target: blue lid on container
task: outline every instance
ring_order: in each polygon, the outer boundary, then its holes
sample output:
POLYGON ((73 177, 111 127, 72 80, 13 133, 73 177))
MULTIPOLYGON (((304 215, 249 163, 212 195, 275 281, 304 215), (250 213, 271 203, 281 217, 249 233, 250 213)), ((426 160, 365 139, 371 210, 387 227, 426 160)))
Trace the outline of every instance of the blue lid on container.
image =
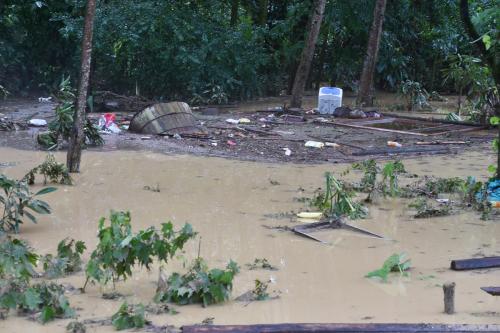
POLYGON ((338 95, 342 94, 342 89, 335 87, 321 87, 319 92, 321 93, 319 94, 334 95, 338 95))

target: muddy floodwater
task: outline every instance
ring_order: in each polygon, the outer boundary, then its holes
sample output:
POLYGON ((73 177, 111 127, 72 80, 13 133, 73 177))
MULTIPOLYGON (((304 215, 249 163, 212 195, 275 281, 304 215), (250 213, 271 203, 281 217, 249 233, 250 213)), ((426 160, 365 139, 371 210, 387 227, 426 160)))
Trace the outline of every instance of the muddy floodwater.
MULTIPOLYGON (((243 267, 234 282, 233 299, 254 287, 254 279, 273 279, 272 289, 282 291, 279 299, 247 304, 233 301, 204 308, 198 305, 173 306, 180 313, 148 316, 157 325, 171 324, 176 326, 199 323, 210 316, 216 324, 236 324, 302 322, 416 322, 439 323, 500 323, 500 300, 481 291, 479 287, 500 285, 500 269, 462 272, 448 270, 450 260, 477 256, 500 255, 500 221, 482 221, 477 212, 466 212, 446 217, 414 220, 407 208, 408 201, 384 200, 370 207, 369 218, 352 223, 383 235, 391 240, 379 240, 345 230, 330 230, 317 235, 330 244, 326 245, 286 232, 268 229, 262 226, 294 225, 283 213, 302 211, 306 205, 297 198, 308 196, 322 184, 324 171, 342 172, 348 165, 320 165, 314 166, 254 163, 215 158, 159 154, 144 152, 113 151, 109 152, 84 152, 81 174, 75 176, 75 186, 63 186, 42 198, 52 205, 53 214, 39 218, 39 224, 23 224, 20 236, 25 239, 41 254, 54 253, 59 240, 69 237, 85 241, 88 249, 84 257, 86 261, 96 244, 97 221, 111 210, 127 210, 131 211, 133 228, 138 230, 170 220, 178 227, 188 221, 201 236, 201 255, 206 258, 211 267, 223 267, 231 258, 243 267), (412 258, 413 267, 406 278, 395 273, 387 283, 365 278, 366 273, 379 267, 388 256, 403 251, 412 258), (441 284, 447 281, 456 281, 456 315, 443 315, 443 295, 441 284), (278 267, 279 271, 249 270, 243 264, 252 262, 256 258, 265 258, 278 267), (160 189, 159 193, 142 189, 157 184, 160 189)), ((493 153, 476 151, 452 156, 426 157, 404 161, 410 173, 447 177, 472 175, 481 180, 487 177, 486 167, 494 160, 493 153)), ((68 293, 71 305, 76 308, 79 320, 107 318, 116 312, 123 300, 103 300, 100 295, 106 290, 92 284, 85 294, 68 293)), ((158 268, 155 264, 150 272, 137 269, 131 279, 116 285, 117 291, 125 295, 129 303, 149 303, 155 292, 158 268)), ((44 160, 46 153, 0 148, 0 171, 14 177, 22 177, 24 173, 44 160)), ((11 313, 7 320, 0 321, 0 332, 63 332, 68 320, 57 320, 44 326, 11 313)), ((84 272, 57 281, 79 287, 85 282, 84 272)), ((191 241, 186 248, 185 258, 190 260, 197 256, 198 241, 191 241)), ((181 260, 174 260, 166 266, 168 272, 183 271, 181 260)), ((113 332, 112 326, 90 326, 87 332, 113 332)), ((360 179, 359 173, 352 172, 346 177, 360 179)), ((56 153, 57 160, 64 161, 65 155, 56 153)))

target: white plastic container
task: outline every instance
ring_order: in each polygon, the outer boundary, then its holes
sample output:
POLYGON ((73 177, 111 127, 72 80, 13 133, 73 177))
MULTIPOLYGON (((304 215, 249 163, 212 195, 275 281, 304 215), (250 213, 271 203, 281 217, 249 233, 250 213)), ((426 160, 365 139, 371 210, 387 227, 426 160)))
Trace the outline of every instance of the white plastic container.
POLYGON ((336 108, 342 106, 342 89, 335 87, 321 87, 319 91, 318 102, 318 110, 320 114, 332 114, 336 108))

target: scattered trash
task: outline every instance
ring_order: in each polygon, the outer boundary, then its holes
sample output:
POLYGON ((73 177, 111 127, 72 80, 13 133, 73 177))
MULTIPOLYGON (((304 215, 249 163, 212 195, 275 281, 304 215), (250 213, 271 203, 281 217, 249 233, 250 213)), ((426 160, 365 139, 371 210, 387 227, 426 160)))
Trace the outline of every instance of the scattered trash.
POLYGON ((340 145, 336 143, 326 142, 325 141, 325 146, 329 147, 333 147, 336 148, 340 147, 340 145))
POLYGON ((52 98, 53 97, 39 97, 38 100, 40 103, 47 103, 51 102, 52 98))
POLYGON ((289 148, 283 148, 284 152, 285 150, 285 155, 287 156, 291 156, 292 152, 289 148))
POLYGON ((176 133, 173 135, 173 137, 174 139, 181 140, 182 138, 180 134, 176 133))
POLYGON ((247 124, 251 123, 251 120, 247 118, 240 118, 238 121, 239 124, 247 124))
POLYGON ((33 126, 40 127, 47 126, 47 121, 43 119, 30 119, 28 122, 29 124, 33 126))
POLYGON ((239 124, 239 120, 234 119, 230 118, 228 118, 227 120, 226 118, 226 123, 233 124, 239 124))
POLYGON ((115 122, 116 116, 114 113, 107 113, 103 115, 102 114, 98 121, 98 128, 105 133, 119 134, 122 130, 117 126, 115 122))
POLYGON ((348 118, 354 119, 358 119, 367 118, 367 115, 363 111, 359 109, 354 109, 356 110, 353 110, 349 113, 348 118))
POLYGON ((326 145, 322 142, 312 141, 308 141, 305 143, 305 147, 322 148, 326 145))
POLYGON ((443 204, 449 203, 450 200, 447 198, 439 198, 435 200, 438 201, 436 202, 443 204))
POLYGON ((218 143, 216 142, 211 142, 210 144, 215 147, 219 146, 218 145, 218 143))
POLYGON ((277 130, 273 132, 281 135, 294 135, 295 133, 291 131, 285 131, 277 130))
POLYGON ((402 147, 402 144, 399 143, 394 141, 387 141, 387 146, 391 147, 395 147, 400 148, 402 147))
POLYGON ((236 142, 232 141, 233 140, 228 140, 227 143, 229 146, 236 146, 236 142))
POLYGON ((323 215, 323 213, 321 212, 301 212, 297 214, 297 217, 301 218, 310 219, 320 219, 323 215))
POLYGON ((139 139, 144 140, 149 140, 152 138, 149 136, 143 136, 139 139))

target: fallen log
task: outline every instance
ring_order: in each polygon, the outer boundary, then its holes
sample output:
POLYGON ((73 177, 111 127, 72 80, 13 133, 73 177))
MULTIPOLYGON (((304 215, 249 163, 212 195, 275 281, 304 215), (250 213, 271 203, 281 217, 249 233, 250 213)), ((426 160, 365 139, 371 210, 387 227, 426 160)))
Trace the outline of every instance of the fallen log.
POLYGON ((411 324, 367 323, 365 324, 269 324, 247 325, 205 325, 183 326, 180 330, 184 333, 202 333, 223 332, 246 333, 333 333, 344 332, 357 333, 366 332, 393 333, 400 332, 427 333, 450 332, 500 332, 500 325, 493 324, 489 325, 445 324, 411 324))
POLYGON ((413 147, 408 148, 388 148, 368 150, 360 151, 351 153, 354 156, 381 155, 396 154, 420 153, 441 154, 445 154, 453 152, 448 148, 443 147, 439 148, 435 148, 413 147))
POLYGON ((481 291, 482 290, 489 294, 493 296, 500 296, 500 287, 481 287, 481 291))
POLYGON ((450 268, 457 271, 464 270, 480 269, 489 268, 500 267, 500 256, 493 257, 475 258, 470 259, 454 260, 451 261, 450 268))

